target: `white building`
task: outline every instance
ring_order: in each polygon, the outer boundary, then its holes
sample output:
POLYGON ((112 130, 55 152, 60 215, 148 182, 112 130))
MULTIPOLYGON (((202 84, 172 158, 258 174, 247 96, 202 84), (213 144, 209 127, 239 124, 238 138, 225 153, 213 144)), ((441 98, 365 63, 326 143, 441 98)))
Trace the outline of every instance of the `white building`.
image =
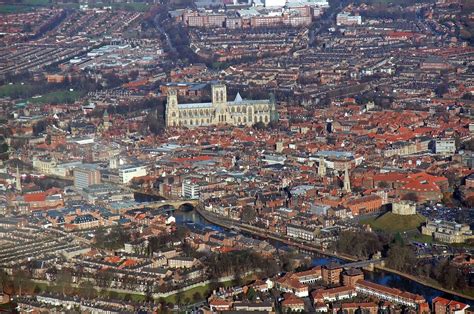
POLYGON ((120 167, 118 170, 120 181, 121 183, 125 184, 129 182, 134 178, 137 177, 146 176, 147 174, 147 170, 145 166, 127 165, 120 167))
POLYGON ((456 149, 455 140, 453 139, 437 139, 435 142, 435 154, 451 155, 455 153, 456 149))
POLYGON ((362 17, 358 15, 356 16, 351 15, 348 13, 339 13, 336 18, 336 22, 337 26, 342 26, 347 25, 345 26, 352 25, 361 25, 362 23, 362 17))
POLYGON ((185 179, 182 183, 182 196, 187 199, 199 199, 200 193, 200 188, 199 184, 196 183, 189 179, 185 179))
POLYGON ((286 0, 265 0, 265 7, 281 7, 285 6, 286 2, 286 0))
POLYGON ((310 241, 314 240, 315 234, 315 230, 307 227, 290 224, 288 224, 287 227, 287 235, 288 237, 304 239, 305 240, 310 241))

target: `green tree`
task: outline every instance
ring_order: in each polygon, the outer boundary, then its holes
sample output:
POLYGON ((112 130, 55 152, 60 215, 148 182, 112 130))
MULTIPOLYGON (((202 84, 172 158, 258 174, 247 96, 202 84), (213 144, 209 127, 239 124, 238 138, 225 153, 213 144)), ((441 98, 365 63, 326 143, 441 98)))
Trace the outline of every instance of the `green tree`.
POLYGON ((256 130, 261 130, 265 129, 265 125, 264 123, 259 121, 260 122, 257 122, 251 126, 256 130))
POLYGON ((202 295, 197 291, 193 294, 192 298, 194 302, 198 302, 198 301, 202 300, 202 295))
POLYGON ((128 293, 124 295, 123 300, 128 302, 131 301, 132 298, 130 294, 128 293))
POLYGON ((388 252, 387 258, 388 266, 397 270, 411 273, 414 270, 413 267, 416 263, 416 257, 413 250, 409 247, 396 244, 391 246, 388 252))
POLYGON ((246 296, 249 301, 254 301, 256 297, 256 292, 253 287, 250 287, 247 292, 246 296))
POLYGON ((257 216, 256 212, 254 208, 250 206, 245 206, 242 211, 242 215, 241 218, 243 222, 248 223, 254 223, 257 216))
POLYGON ((119 298, 119 294, 115 291, 110 291, 108 292, 110 299, 117 300, 119 298))
POLYGON ((80 294, 84 297, 88 299, 92 299, 96 297, 98 295, 94 285, 91 281, 87 280, 88 281, 82 281, 79 286, 80 290, 80 294))
POLYGON ((177 305, 179 306, 183 304, 184 298, 184 293, 182 291, 178 291, 178 292, 175 296, 175 300, 177 305))
POLYGON ((72 290, 72 284, 71 286, 72 280, 72 275, 70 271, 66 269, 63 269, 58 272, 56 280, 56 284, 60 292, 64 295, 65 295, 69 294, 72 290))
POLYGON ((0 160, 8 160, 9 154, 9 146, 6 141, 4 137, 2 136, 0 136, 0 160))
POLYGON ((22 290, 27 287, 31 285, 31 281, 29 277, 29 274, 25 271, 20 269, 13 271, 13 281, 15 289, 16 292, 17 290, 18 295, 22 295, 23 291, 22 290))

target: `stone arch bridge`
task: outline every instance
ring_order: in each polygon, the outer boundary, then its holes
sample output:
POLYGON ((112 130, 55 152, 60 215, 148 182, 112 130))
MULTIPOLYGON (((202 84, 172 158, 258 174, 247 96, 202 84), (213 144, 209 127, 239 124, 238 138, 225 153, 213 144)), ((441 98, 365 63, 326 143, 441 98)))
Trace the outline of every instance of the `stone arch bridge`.
POLYGON ((182 207, 188 206, 192 206, 194 209, 199 204, 199 200, 160 200, 162 201, 157 201, 142 203, 140 207, 147 208, 158 209, 162 209, 166 212, 171 212, 175 210, 180 210, 184 208, 182 207))

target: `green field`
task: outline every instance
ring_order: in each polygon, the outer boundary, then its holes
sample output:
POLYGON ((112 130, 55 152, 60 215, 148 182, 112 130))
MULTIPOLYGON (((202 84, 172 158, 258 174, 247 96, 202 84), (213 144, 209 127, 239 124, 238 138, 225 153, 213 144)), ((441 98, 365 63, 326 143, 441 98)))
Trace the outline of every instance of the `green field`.
MULTIPOLYGON (((0 14, 20 13, 33 11, 37 8, 44 7, 48 7, 53 6, 65 8, 79 8, 79 4, 75 3, 54 4, 48 0, 21 0, 20 2, 9 4, 4 4, 0 5, 0 14)), ((110 4, 89 4, 90 7, 100 7, 109 6, 114 9, 118 9, 132 11, 136 11, 143 12, 149 10, 149 5, 146 3, 112 3, 110 4)))
POLYGON ((433 243, 435 242, 432 236, 426 235, 420 234, 422 233, 417 233, 416 235, 412 237, 412 240, 423 243, 433 243))
POLYGON ((51 5, 49 1, 50 0, 23 0, 18 2, 10 4, 4 4, 0 5, 0 14, 19 13, 28 12, 33 10, 38 7, 43 7, 51 5))
POLYGON ((31 7, 20 5, 7 4, 3 4, 1 5, 0 6, 0 14, 4 14, 21 13, 29 12, 33 10, 33 8, 31 7))
POLYGON ((22 0, 20 3, 24 5, 35 6, 47 6, 51 4, 51 1, 49 0, 22 0))
MULTIPOLYGON (((7 97, 18 98, 22 96, 23 95, 29 95, 34 94, 35 88, 33 85, 29 84, 23 84, 25 85, 17 84, 14 84, 10 85, 4 85, 0 86, 0 97, 7 97)), ((0 8, 2 7, 1 5, 0 8)))
MULTIPOLYGON (((182 293, 182 300, 187 300, 185 299, 193 300, 193 295, 197 292, 200 294, 202 299, 205 299, 210 292, 211 292, 208 284, 203 286, 197 287, 186 291, 182 293)), ((171 303, 175 304, 176 302, 176 294, 174 294, 163 299, 168 303, 172 302, 171 303)))
POLYGON ((102 4, 99 6, 110 6, 114 9, 119 9, 129 11, 136 11, 143 12, 148 10, 149 9, 149 5, 146 3, 110 3, 112 4, 102 5, 102 4))
POLYGON ((381 230, 389 232, 400 232, 412 230, 417 229, 422 223, 426 221, 426 218, 419 214, 407 216, 396 215, 390 212, 387 212, 381 216, 360 221, 361 224, 368 224, 375 230, 381 230))
MULTIPOLYGON (((194 302, 193 295, 197 292, 200 294, 201 300, 205 300, 211 292, 210 285, 209 284, 197 287, 192 289, 182 292, 181 297, 181 302, 187 299, 191 302, 194 302)), ((103 289, 98 291, 100 295, 107 297, 112 297, 120 299, 125 299, 127 293, 115 292, 103 289)), ((43 282, 34 282, 35 288, 43 292, 48 291, 52 291, 54 287, 43 282)), ((136 302, 140 302, 145 301, 145 295, 139 294, 128 294, 131 300, 136 302)), ((170 303, 176 304, 176 300, 177 294, 174 294, 164 298, 165 302, 170 303)), ((232 284, 232 280, 227 281, 218 283, 218 286, 230 287, 232 284)), ((255 276, 251 275, 247 275, 244 280, 246 282, 251 282, 255 276)), ((76 287, 75 290, 80 289, 76 287)))
POLYGON ((46 103, 72 103, 80 98, 80 97, 84 94, 78 91, 71 91, 67 90, 65 91, 55 91, 45 94, 40 97, 27 99, 28 102, 33 103, 41 104, 46 103))

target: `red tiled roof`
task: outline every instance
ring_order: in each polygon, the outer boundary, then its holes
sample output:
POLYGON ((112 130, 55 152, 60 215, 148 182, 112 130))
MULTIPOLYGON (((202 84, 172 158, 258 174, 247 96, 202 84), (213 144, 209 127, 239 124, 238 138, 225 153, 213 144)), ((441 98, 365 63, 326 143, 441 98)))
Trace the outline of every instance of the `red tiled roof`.
POLYGON ((40 193, 33 193, 25 194, 24 197, 24 201, 27 202, 38 202, 45 201, 47 196, 46 193, 42 192, 38 192, 40 193))
POLYGON ((373 302, 366 302, 362 303, 342 303, 341 306, 343 309, 356 308, 356 309, 360 307, 361 308, 378 307, 376 306, 378 305, 373 302))
POLYGON ((361 280, 357 281, 356 286, 362 287, 390 295, 398 296, 413 301, 424 301, 425 299, 420 295, 402 291, 398 289, 389 287, 364 280, 361 280))
POLYGON ((469 307, 469 305, 456 301, 443 298, 444 297, 437 297, 432 300, 432 302, 433 304, 440 303, 445 306, 449 306, 452 309, 464 309, 468 307, 469 307))
POLYGON ((289 298, 282 301, 282 306, 299 305, 304 305, 304 300, 295 296, 293 296, 289 298))

